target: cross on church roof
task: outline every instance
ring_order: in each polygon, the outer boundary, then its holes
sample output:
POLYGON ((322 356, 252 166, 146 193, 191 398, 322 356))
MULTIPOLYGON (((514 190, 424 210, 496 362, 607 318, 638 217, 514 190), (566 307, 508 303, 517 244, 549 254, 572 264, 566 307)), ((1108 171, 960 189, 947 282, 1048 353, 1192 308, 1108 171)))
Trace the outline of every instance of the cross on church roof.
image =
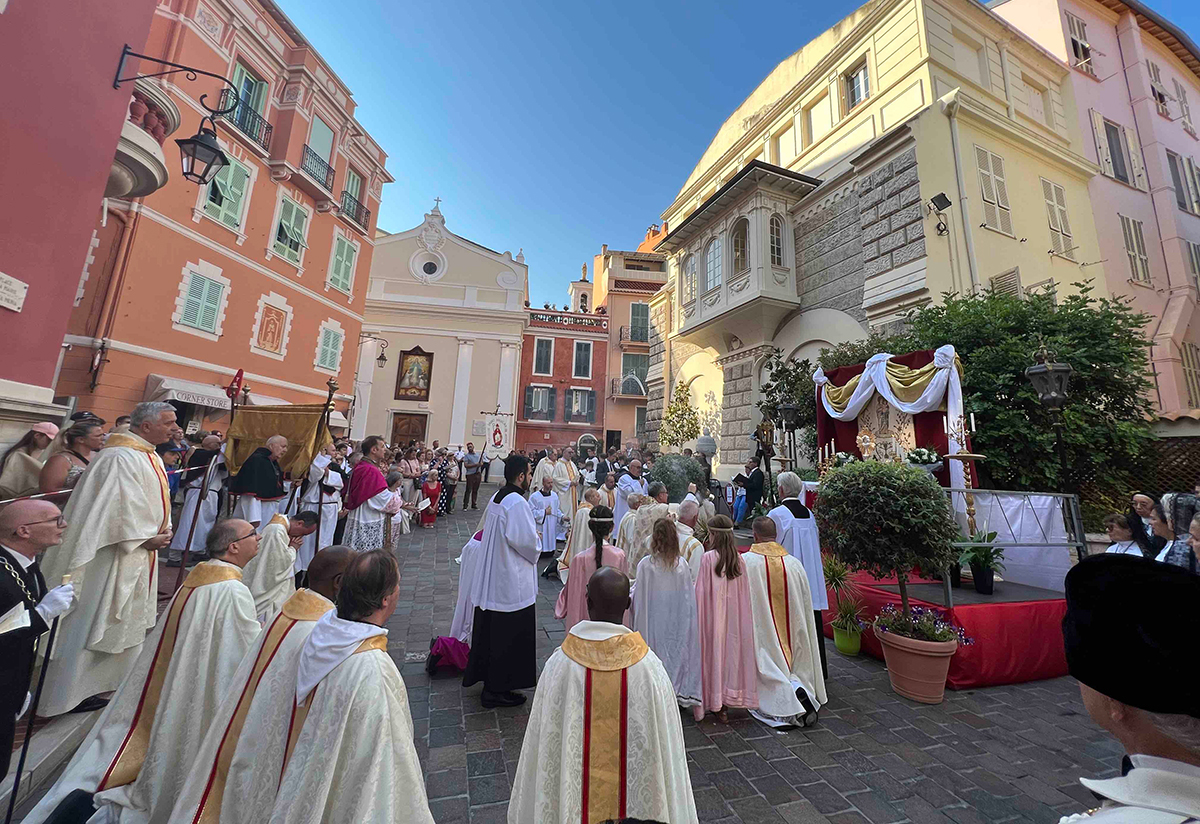
POLYGON ((435 197, 435 204, 440 207, 440 203, 442 199, 439 197, 435 197))

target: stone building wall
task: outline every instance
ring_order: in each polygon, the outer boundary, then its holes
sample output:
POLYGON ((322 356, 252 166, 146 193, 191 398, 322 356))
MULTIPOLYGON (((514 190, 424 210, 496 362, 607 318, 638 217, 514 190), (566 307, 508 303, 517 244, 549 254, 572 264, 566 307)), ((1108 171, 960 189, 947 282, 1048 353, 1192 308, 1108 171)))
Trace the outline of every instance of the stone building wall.
POLYGON ((719 450, 721 464, 741 467, 753 454, 751 436, 759 416, 754 408, 755 393, 754 386, 754 370, 761 360, 771 354, 772 346, 762 346, 730 353, 719 361, 723 371, 722 423, 719 450))
POLYGON ((645 433, 646 445, 651 451, 659 451, 658 432, 660 428, 665 404, 667 370, 665 361, 666 357, 666 332, 669 328, 669 318, 670 300, 656 302, 651 303, 649 338, 650 351, 649 372, 650 377, 647 383, 647 405, 645 433))
POLYGON ((866 319, 862 308, 864 278, 859 199, 848 186, 843 194, 822 201, 819 207, 811 211, 805 210, 796 221, 795 236, 795 256, 799 266, 797 289, 804 310, 827 308, 842 310, 861 322, 866 319))
POLYGON ((922 205, 917 169, 916 147, 912 147, 860 179, 859 202, 862 249, 862 274, 868 280, 926 255, 922 205))

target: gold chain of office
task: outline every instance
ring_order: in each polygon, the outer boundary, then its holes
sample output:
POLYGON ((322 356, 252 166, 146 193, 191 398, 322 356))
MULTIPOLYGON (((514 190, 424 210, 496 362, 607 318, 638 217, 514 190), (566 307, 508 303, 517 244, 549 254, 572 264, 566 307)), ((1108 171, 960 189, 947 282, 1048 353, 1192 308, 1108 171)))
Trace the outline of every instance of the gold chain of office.
POLYGON ((36 605, 37 600, 28 588, 23 578, 6 558, 0 557, 0 561, 3 565, 17 582, 31 605, 36 605))

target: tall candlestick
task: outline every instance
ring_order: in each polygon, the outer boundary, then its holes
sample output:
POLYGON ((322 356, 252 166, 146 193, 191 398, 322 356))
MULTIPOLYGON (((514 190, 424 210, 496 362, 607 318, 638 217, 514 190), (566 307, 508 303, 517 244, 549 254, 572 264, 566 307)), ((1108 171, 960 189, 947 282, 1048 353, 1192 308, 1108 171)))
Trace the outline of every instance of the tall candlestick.
POLYGON ((976 429, 975 424, 975 417, 973 411, 970 415, 970 421, 971 433, 975 433, 976 429))

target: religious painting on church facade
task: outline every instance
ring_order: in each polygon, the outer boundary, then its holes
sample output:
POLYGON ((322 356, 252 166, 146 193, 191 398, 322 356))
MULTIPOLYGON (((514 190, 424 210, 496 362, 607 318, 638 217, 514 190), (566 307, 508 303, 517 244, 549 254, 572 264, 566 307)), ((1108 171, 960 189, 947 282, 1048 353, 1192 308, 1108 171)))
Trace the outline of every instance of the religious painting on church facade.
POLYGON ((401 352, 395 396, 396 400, 429 401, 430 389, 432 377, 433 353, 426 353, 419 346, 401 352))
POLYGON ((286 321, 286 313, 280 308, 268 304, 262 306, 262 314, 255 345, 259 349, 270 352, 280 353, 282 349, 284 332, 286 321))

